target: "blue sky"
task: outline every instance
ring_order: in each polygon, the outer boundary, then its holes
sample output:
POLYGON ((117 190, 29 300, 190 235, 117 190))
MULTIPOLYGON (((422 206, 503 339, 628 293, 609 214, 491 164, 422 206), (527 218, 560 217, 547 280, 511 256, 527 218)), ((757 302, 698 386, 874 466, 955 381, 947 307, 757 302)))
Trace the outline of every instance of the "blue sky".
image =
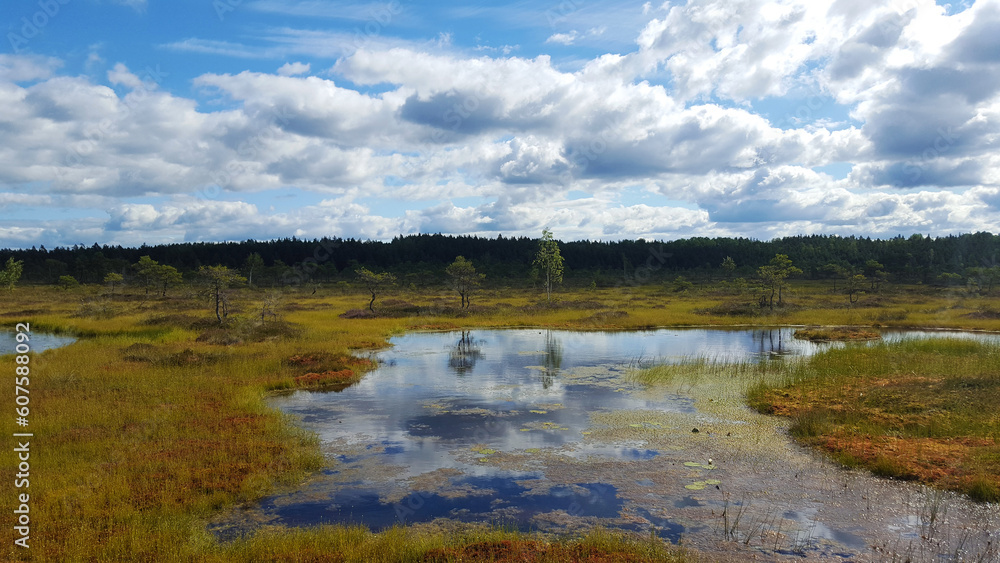
POLYGON ((536 236, 547 227, 563 240, 743 236, 760 238, 815 233, 885 236, 998 230, 1000 199, 1000 0, 971 2, 696 0, 663 3, 556 0, 549 2, 329 2, 317 0, 39 0, 10 3, 3 16, 5 33, 0 66, 0 247, 146 243, 328 236, 387 239, 410 232, 536 236))

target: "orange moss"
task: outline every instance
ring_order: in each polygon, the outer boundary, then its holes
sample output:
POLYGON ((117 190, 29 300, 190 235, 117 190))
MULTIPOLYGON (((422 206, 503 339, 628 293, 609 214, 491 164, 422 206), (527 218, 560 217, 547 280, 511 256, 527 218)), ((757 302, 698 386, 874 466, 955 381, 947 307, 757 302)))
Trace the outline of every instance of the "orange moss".
POLYGON ((815 342, 842 341, 858 341, 877 340, 882 338, 880 332, 853 327, 837 327, 833 328, 797 329, 793 336, 798 339, 807 340, 815 342))
POLYGON ((447 322, 439 322, 439 323, 412 325, 408 326, 410 330, 449 330, 458 329, 460 326, 453 323, 447 322))
POLYGON ((374 362, 364 358, 342 353, 335 354, 326 352, 311 352, 313 353, 295 354, 284 361, 285 366, 310 368, 312 372, 340 371, 351 368, 361 371, 369 370, 375 367, 374 362))
MULTIPOLYGON (((832 435, 824 436, 817 440, 817 445, 828 451, 841 455, 846 454, 868 468, 880 464, 880 458, 891 459, 899 466, 900 474, 892 476, 929 483, 936 483, 947 488, 960 489, 972 483, 977 476, 967 473, 964 468, 965 462, 978 448, 994 446, 992 441, 980 438, 903 438, 892 436, 880 436, 854 435, 838 432, 832 435)), ((996 483, 1000 486, 1000 476, 995 476, 996 483)))
POLYGON ((864 467, 882 476, 918 481, 952 490, 967 492, 978 485, 1000 489, 1000 471, 988 470, 976 459, 996 457, 999 450, 997 440, 989 437, 962 435, 921 436, 918 431, 948 420, 940 405, 930 402, 927 396, 946 397, 942 381, 931 377, 902 375, 894 378, 865 377, 838 381, 836 385, 807 383, 764 393, 763 401, 769 413, 792 418, 795 423, 791 430, 802 442, 821 448, 846 465, 864 467))
POLYGON ((295 385, 299 387, 310 387, 325 386, 348 385, 357 381, 354 371, 350 369, 342 369, 344 370, 328 371, 320 373, 309 373, 294 378, 295 385))

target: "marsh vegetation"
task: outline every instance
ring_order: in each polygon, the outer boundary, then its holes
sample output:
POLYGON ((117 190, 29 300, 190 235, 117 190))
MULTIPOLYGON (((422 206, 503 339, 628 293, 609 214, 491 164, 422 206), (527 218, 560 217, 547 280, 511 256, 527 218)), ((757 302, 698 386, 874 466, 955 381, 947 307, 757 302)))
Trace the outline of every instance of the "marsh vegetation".
MULTIPOLYGON (((330 560, 414 561, 500 542, 549 542, 551 554, 580 544, 500 530, 391 529, 377 533, 337 525, 305 530, 275 527, 232 542, 220 541, 207 527, 220 513, 295 488, 333 463, 323 454, 319 438, 267 404, 270 397, 297 389, 342 388, 362 380, 371 367, 361 351, 382 348, 389 337, 417 329, 536 326, 582 329, 642 329, 659 326, 810 325, 909 327, 1000 330, 1000 304, 993 296, 906 285, 850 304, 824 282, 793 281, 783 289, 783 306, 719 311, 739 301, 739 286, 715 284, 676 291, 665 285, 555 290, 550 303, 535 290, 484 286, 463 309, 452 291, 399 287, 374 305, 370 318, 344 318, 343 312, 368 306, 370 294, 340 285, 287 289, 265 307, 263 288, 228 288, 227 315, 219 322, 213 301, 182 285, 166 293, 87 284, 68 289, 20 284, 0 306, 0 313, 8 324, 30 321, 33 331, 75 336, 77 342, 33 357, 32 426, 43 452, 32 469, 33 559, 46 561, 101 560, 330 560)), ((911 477, 988 500, 994 494, 988 476, 996 474, 996 411, 983 402, 979 411, 994 413, 989 421, 957 407, 967 397, 985 400, 995 392, 996 352, 987 344, 968 343, 876 345, 863 355, 855 348, 836 349, 768 378, 766 386, 758 386, 761 365, 728 368, 747 372, 746 385, 725 392, 726 401, 705 399, 705 408, 744 408, 747 389, 759 408, 785 412, 795 418, 796 437, 823 448, 824 435, 838 439, 840 461, 868 467, 867 447, 890 439, 904 455, 869 460, 876 471, 903 476, 895 465, 928 451, 953 453, 946 479, 935 481, 916 471, 911 477), (873 400, 851 403, 851 396, 831 394, 829 405, 851 405, 853 410, 823 414, 819 373, 828 374, 873 400), (894 411, 899 396, 912 394, 907 412, 894 411), (920 392, 925 383, 942 392, 931 395, 920 392), (871 376, 849 369, 854 362, 870 371, 871 376)), ((661 560, 692 557, 660 542, 625 540, 614 534, 578 541, 599 543, 622 558, 655 550, 661 560)), ((622 414, 594 433, 641 432, 654 436, 663 430, 644 425, 648 416, 622 414)), ((683 380, 717 368, 706 365, 663 368, 661 376, 691 389, 683 380)), ((760 423, 782 428, 782 417, 755 414, 760 423)), ((743 442, 740 451, 747 456, 767 443, 743 442)), ((0 510, 12 511, 12 494, 0 499, 0 510)), ((712 452, 687 460, 705 464, 712 452)), ((24 555, 7 547, 6 558, 16 559, 24 555)), ((10 456, 1 461, 6 471, 14 470, 10 456)), ((701 474, 686 485, 715 479, 701 474)), ((819 472, 824 479, 838 479, 839 473, 819 472)))

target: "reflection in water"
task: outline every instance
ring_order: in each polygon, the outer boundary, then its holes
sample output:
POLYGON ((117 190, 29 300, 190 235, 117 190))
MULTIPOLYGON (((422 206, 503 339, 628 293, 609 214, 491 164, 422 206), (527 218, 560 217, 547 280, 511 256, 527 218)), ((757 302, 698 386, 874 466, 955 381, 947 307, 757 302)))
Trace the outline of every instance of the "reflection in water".
MULTIPOLYGON (((350 522, 381 528, 398 523, 429 522, 439 518, 476 522, 505 521, 522 528, 561 532, 597 526, 651 530, 664 537, 713 546, 727 499, 746 497, 746 522, 765 522, 775 532, 767 549, 771 556, 792 545, 818 555, 860 554, 867 545, 897 533, 883 525, 908 515, 915 498, 898 485, 836 470, 790 444, 775 419, 747 411, 742 398, 734 398, 732 411, 712 386, 744 384, 700 381, 650 393, 627 377, 624 365, 634 357, 674 363, 701 356, 720 361, 765 361, 785 355, 810 355, 829 346, 794 339, 788 328, 764 330, 666 330, 623 332, 579 332, 548 330, 496 330, 409 334, 393 339, 393 348, 377 353, 379 368, 342 393, 295 392, 271 402, 319 436, 331 461, 329 470, 298 491, 265 499, 252 517, 275 524, 308 525, 323 522, 350 522)), ((947 512, 957 520, 963 510, 989 534, 1000 530, 996 515, 979 517, 965 505, 947 512)), ((968 545, 989 537, 978 534, 968 545)))
POLYGON ((545 347, 542 368, 542 384, 544 389, 549 389, 562 366, 563 358, 563 349, 561 341, 556 335, 555 331, 549 330, 545 330, 545 347))
POLYGON ((481 349, 482 341, 476 341, 472 336, 471 331, 462 331, 460 339, 450 351, 448 363, 456 375, 463 376, 474 368, 476 363, 482 356, 482 351, 481 349))
POLYGON ((751 331, 754 339, 757 344, 757 352, 761 357, 780 356, 784 356, 794 353, 794 350, 786 346, 785 340, 787 336, 787 329, 763 329, 751 331))
MULTIPOLYGON (((71 344, 77 340, 74 337, 34 332, 30 334, 30 350, 35 353, 39 353, 46 350, 59 348, 71 344)), ((6 331, 0 331, 0 355, 9 354, 14 354, 17 343, 14 332, 6 331)))

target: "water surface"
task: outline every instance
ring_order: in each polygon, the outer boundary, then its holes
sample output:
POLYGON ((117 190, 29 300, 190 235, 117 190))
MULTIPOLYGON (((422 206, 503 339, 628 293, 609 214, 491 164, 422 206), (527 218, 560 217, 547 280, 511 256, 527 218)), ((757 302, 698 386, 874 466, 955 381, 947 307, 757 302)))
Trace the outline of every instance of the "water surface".
MULTIPOLYGON (((30 347, 30 351, 37 353, 50 349, 59 348, 71 344, 76 341, 75 337, 35 332, 31 332, 27 343, 30 347)), ((8 331, 0 331, 0 355, 14 354, 18 343, 16 339, 16 333, 8 331)))
MULTIPOLYGON (((768 557, 852 558, 864 554, 924 553, 929 557, 960 550, 985 552, 995 546, 1000 527, 994 506, 974 505, 959 497, 840 469, 789 441, 783 419, 761 415, 744 407, 743 393, 750 382, 684 379, 651 389, 635 383, 628 374, 635 365, 703 357, 727 361, 783 361, 811 354, 830 346, 792 339, 793 329, 735 330, 695 329, 624 332, 584 332, 522 329, 408 334, 392 339, 393 348, 375 354, 379 368, 343 392, 298 392, 274 399, 274 406, 299 418, 303 426, 320 435, 330 468, 295 492, 271 497, 249 512, 216 528, 221 535, 246 530, 246 517, 256 522, 297 526, 324 523, 359 523, 377 530, 400 523, 494 522, 529 530, 573 533, 596 525, 648 532, 720 553, 737 544, 767 553, 768 557)), ((922 337, 924 332, 892 332, 886 339, 922 337)))

